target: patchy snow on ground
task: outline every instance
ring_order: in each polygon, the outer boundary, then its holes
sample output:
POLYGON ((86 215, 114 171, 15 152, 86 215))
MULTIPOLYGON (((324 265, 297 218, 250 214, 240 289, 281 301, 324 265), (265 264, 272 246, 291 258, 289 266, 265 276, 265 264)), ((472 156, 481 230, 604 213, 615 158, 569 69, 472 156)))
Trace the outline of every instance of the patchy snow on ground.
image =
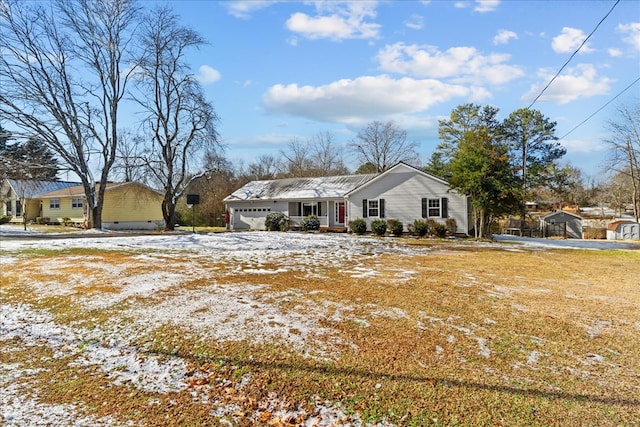
MULTIPOLYGON (((207 234, 174 233, 142 235, 115 233, 80 232, 69 235, 43 235, 11 225, 0 225, 0 268, 9 268, 20 261, 15 252, 24 250, 88 248, 141 251, 129 259, 132 264, 103 265, 94 263, 90 257, 68 257, 55 268, 80 267, 91 273, 49 279, 43 266, 37 282, 30 283, 40 297, 69 296, 87 310, 107 310, 120 306, 112 315, 113 324, 100 328, 86 329, 78 326, 57 324, 51 314, 25 304, 0 304, 0 346, 27 348, 38 345, 50 348, 55 357, 74 356, 73 365, 98 367, 113 384, 126 383, 145 391, 166 393, 184 390, 192 373, 181 358, 165 355, 157 357, 133 346, 134 339, 166 325, 193 332, 193 337, 218 340, 249 340, 256 343, 281 342, 305 357, 332 359, 339 357, 336 348, 347 346, 325 322, 353 321, 367 328, 368 318, 383 317, 394 319, 407 317, 407 312, 398 308, 367 305, 368 316, 355 317, 353 307, 341 302, 324 301, 320 304, 314 301, 312 293, 303 294, 294 289, 278 292, 266 292, 271 275, 293 271, 301 277, 322 278, 323 269, 334 268, 354 278, 367 279, 385 274, 399 285, 411 280, 418 272, 390 267, 372 268, 357 261, 364 256, 423 254, 444 249, 398 244, 395 239, 337 234, 246 232, 207 234), (214 274, 245 275, 265 280, 264 284, 246 283, 220 284, 214 274), (190 280, 204 283, 199 286, 180 288, 190 280), (215 263, 227 265, 225 272, 219 272, 215 263), (172 257, 180 257, 180 263, 174 270, 172 257), (212 260, 211 266, 204 266, 196 260, 212 260)), ((104 426, 118 425, 112 418, 83 417, 73 405, 47 405, 23 390, 12 378, 33 375, 27 368, 0 364, 0 400, 4 425, 17 426, 43 425, 104 426)), ((600 249, 640 249, 637 244, 618 242, 534 239, 511 236, 495 236, 495 241, 515 243, 507 246, 543 250, 553 248, 600 249)), ((496 321, 486 318, 483 325, 457 325, 454 318, 440 319, 423 315, 419 322, 425 327, 435 322, 476 342, 479 356, 493 357, 483 333, 496 321)), ((364 425, 332 404, 318 401, 315 414, 307 414, 307 426, 364 425)), ((610 323, 595 321, 584 326, 590 337, 597 337, 610 323)), ((512 289, 496 286, 490 293, 497 298, 507 297, 512 289)), ((534 368, 543 354, 531 351, 526 363, 534 368)), ((593 354, 584 363, 601 363, 601 356, 593 354)), ((495 247, 496 243, 473 242, 479 246, 495 247)), ((474 286, 476 279, 469 276, 469 282, 459 286, 474 286)), ((218 408, 222 416, 233 408, 218 408)), ((437 345, 433 352, 440 354, 445 350, 437 345)), ((449 335, 447 343, 455 342, 455 335, 449 335)), ((271 412, 279 413, 275 400, 271 412)), ((296 415, 280 411, 283 417, 296 415)))

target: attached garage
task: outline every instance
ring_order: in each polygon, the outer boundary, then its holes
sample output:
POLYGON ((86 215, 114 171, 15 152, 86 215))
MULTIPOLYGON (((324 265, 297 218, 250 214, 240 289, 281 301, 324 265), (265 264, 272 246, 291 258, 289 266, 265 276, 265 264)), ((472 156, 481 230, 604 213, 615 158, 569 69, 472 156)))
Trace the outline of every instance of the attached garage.
POLYGON ((607 240, 640 240, 640 224, 636 222, 629 220, 618 220, 620 221, 615 221, 610 224, 607 229, 607 240))

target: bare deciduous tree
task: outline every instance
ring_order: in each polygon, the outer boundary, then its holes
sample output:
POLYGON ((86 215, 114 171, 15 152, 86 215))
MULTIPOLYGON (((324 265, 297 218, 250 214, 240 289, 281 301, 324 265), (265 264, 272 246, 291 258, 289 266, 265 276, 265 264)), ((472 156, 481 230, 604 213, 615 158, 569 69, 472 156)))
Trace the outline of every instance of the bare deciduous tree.
POLYGON ((211 104, 205 99, 201 86, 190 72, 185 56, 188 49, 200 47, 204 42, 201 36, 193 30, 180 24, 176 15, 167 8, 158 8, 146 15, 142 27, 142 46, 144 53, 140 61, 140 70, 136 75, 138 79, 138 91, 135 98, 146 113, 151 135, 151 144, 146 154, 146 164, 155 182, 161 186, 164 194, 162 208, 166 229, 173 229, 175 224, 175 212, 177 200, 181 197, 193 176, 189 173, 198 154, 219 147, 215 125, 218 118, 211 104))
POLYGON ((392 121, 384 123, 377 121, 373 121, 358 133, 356 139, 348 144, 349 151, 353 152, 361 164, 369 163, 375 166, 377 172, 382 172, 401 161, 413 164, 419 159, 416 150, 418 143, 406 141, 407 135, 406 131, 401 129, 392 121))
POLYGON ((67 168, 78 176, 83 185, 88 209, 87 222, 97 229, 102 227, 102 206, 109 173, 115 159, 118 139, 117 125, 119 105, 125 93, 126 84, 135 67, 123 67, 133 34, 134 20, 138 11, 132 0, 113 0, 98 2, 87 0, 58 0, 50 10, 42 4, 31 4, 10 0, 0 3, 0 21, 2 36, 0 40, 0 78, 3 88, 0 92, 0 113, 21 129, 26 136, 35 136, 58 154, 67 168), (97 168, 100 173, 99 180, 95 180, 92 170, 97 168))
POLYGON ((333 136, 330 132, 325 132, 317 134, 309 140, 311 155, 311 159, 313 166, 317 171, 316 175, 320 176, 341 175, 349 173, 343 161, 342 152, 343 148, 335 143, 333 136))
POLYGON ((284 174, 289 177, 303 177, 313 175, 310 171, 312 170, 312 162, 311 157, 307 143, 296 138, 292 138, 287 144, 287 148, 280 151, 280 153, 283 158, 283 162, 284 174))
POLYGON ((607 122, 607 127, 611 134, 605 141, 609 149, 609 155, 606 163, 609 169, 613 170, 614 172, 628 176, 632 187, 631 196, 635 220, 639 222, 640 216, 640 102, 636 101, 635 105, 620 104, 616 109, 617 115, 617 119, 612 119, 607 122))
POLYGON ((258 157, 255 162, 248 165, 248 175, 253 180, 271 180, 277 178, 282 166, 276 157, 270 154, 263 154, 258 157))

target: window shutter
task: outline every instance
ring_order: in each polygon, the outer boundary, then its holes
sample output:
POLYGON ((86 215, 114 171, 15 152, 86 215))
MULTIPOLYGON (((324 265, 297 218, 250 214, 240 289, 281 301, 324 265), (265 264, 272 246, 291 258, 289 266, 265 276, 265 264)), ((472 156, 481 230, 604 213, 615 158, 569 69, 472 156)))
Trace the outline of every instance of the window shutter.
POLYGON ((318 217, 322 216, 322 212, 321 208, 322 206, 322 202, 318 202, 317 205, 317 215, 318 217))
POLYGON ((385 199, 379 199, 379 217, 381 218, 385 218, 385 199))
POLYGON ((448 199, 446 198, 442 198, 441 201, 441 206, 442 218, 448 218, 448 199))
POLYGON ((298 211, 296 216, 301 216, 303 214, 302 207, 302 203, 300 202, 298 202, 298 211))
POLYGON ((363 199, 362 201, 363 211, 363 218, 367 218, 368 214, 368 203, 367 199, 363 199))
POLYGON ((422 198, 421 201, 421 208, 422 212, 421 217, 423 218, 427 218, 428 216, 428 203, 427 198, 422 198))

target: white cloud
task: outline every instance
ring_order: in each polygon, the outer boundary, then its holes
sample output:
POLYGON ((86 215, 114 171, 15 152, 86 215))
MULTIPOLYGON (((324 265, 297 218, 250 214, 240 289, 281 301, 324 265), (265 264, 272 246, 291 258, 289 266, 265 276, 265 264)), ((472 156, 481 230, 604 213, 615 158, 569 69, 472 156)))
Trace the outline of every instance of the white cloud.
POLYGON ((377 38, 379 34, 380 24, 365 21, 376 16, 376 2, 361 2, 320 2, 316 3, 317 16, 312 16, 299 12, 292 14, 286 22, 286 26, 289 30, 306 38, 315 39, 327 38, 332 40, 377 38))
POLYGON ((403 43, 397 43, 392 45, 387 45, 378 52, 377 59, 383 71, 429 78, 450 78, 460 82, 471 82, 477 84, 502 84, 524 75, 523 71, 518 67, 505 63, 510 59, 510 55, 504 54, 494 54, 484 55, 472 47, 453 47, 443 52, 432 46, 414 45, 407 45, 403 43))
POLYGON ((199 72, 197 76, 196 75, 197 80, 203 84, 207 84, 212 83, 217 81, 222 77, 219 71, 207 65, 203 65, 199 67, 199 72))
POLYGON ((461 85, 448 84, 432 79, 420 80, 409 78, 394 79, 386 75, 365 76, 354 79, 344 79, 320 86, 300 86, 296 84, 284 85, 280 84, 272 86, 263 96, 263 104, 268 112, 275 114, 286 114, 304 117, 320 121, 353 124, 394 115, 417 113, 456 97, 481 96, 484 91, 471 89, 461 85))
POLYGON ((640 22, 636 22, 628 24, 619 24, 616 30, 624 35, 623 41, 631 45, 635 50, 640 51, 640 22))
MULTIPOLYGON (((587 37, 583 31, 579 29, 568 27, 563 27, 561 34, 553 38, 552 45, 552 49, 557 53, 572 53, 578 49, 582 43, 587 37)), ((586 53, 593 51, 589 46, 589 43, 585 43, 579 52, 586 53)))
POLYGON ((510 40, 516 40, 518 39, 518 35, 514 32, 509 30, 500 30, 496 35, 493 40, 493 44, 496 45, 505 44, 509 43, 510 40))
MULTIPOLYGON (((606 77, 598 76, 596 69, 592 64, 580 64, 575 67, 566 69, 562 75, 558 76, 539 99, 541 101, 549 101, 561 104, 565 104, 577 100, 610 93, 610 85, 614 81, 606 77)), ((530 91, 523 97, 523 101, 530 102, 552 78, 555 72, 551 70, 542 70, 538 73, 541 79, 541 83, 531 87, 530 91)))
POLYGON ((405 22, 405 26, 410 29, 417 30, 422 29, 424 26, 424 19, 421 15, 415 14, 413 14, 410 18, 410 19, 405 22))
POLYGON ((611 48, 609 49, 608 50, 608 54, 612 57, 618 57, 623 55, 623 51, 617 48, 611 48))
POLYGON ((453 3, 454 7, 458 9, 465 9, 471 7, 475 3, 474 11, 481 13, 490 12, 495 10, 501 2, 501 0, 475 0, 475 2, 470 1, 466 0, 458 0, 453 3))
POLYGON ((597 135, 596 137, 577 139, 564 139, 560 142, 567 150, 568 154, 592 153, 600 151, 605 151, 606 147, 602 140, 603 140, 601 135, 597 135))
POLYGON ((476 0, 476 5, 474 9, 477 12, 483 13, 488 12, 494 11, 498 6, 500 4, 500 0, 476 0))
POLYGON ((233 16, 239 18, 243 19, 247 19, 251 17, 252 13, 272 5, 276 1, 268 0, 237 0, 235 1, 230 1, 222 2, 222 5, 227 8, 228 13, 233 16))

